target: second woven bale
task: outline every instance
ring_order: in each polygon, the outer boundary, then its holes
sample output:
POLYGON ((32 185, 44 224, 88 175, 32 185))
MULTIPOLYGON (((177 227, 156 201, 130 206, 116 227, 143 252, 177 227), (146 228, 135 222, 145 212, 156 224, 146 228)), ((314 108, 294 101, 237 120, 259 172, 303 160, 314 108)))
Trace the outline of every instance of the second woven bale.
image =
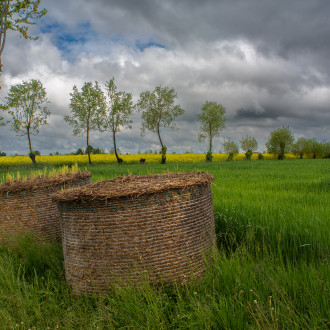
POLYGON ((7 241, 9 236, 15 235, 27 232, 32 233, 38 241, 50 241, 55 239, 60 240, 61 234, 58 210, 56 205, 51 198, 52 194, 60 191, 65 188, 71 188, 85 185, 91 182, 91 172, 77 172, 60 175, 50 178, 42 176, 26 179, 22 179, 4 183, 0 185, 0 203, 1 207, 0 218, 0 241, 7 241))

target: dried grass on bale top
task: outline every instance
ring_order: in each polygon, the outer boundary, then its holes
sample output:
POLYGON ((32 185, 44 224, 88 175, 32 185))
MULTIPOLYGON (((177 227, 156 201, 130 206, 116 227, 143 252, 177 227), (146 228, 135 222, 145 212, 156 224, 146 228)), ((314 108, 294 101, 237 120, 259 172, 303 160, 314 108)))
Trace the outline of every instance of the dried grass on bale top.
POLYGON ((212 176, 206 173, 173 173, 142 176, 125 176, 58 193, 53 198, 58 201, 62 227, 64 260, 67 280, 75 293, 107 292, 111 282, 122 284, 130 282, 139 283, 145 275, 151 283, 183 281, 202 276, 205 270, 205 257, 209 256, 215 245, 215 227, 212 200, 211 186, 212 176))
POLYGON ((178 172, 176 173, 154 174, 153 175, 137 176, 131 175, 118 177, 113 179, 98 182, 79 188, 71 189, 57 193, 53 195, 53 200, 58 202, 73 201, 81 201, 85 202, 92 201, 103 201, 128 196, 139 196, 145 194, 152 194, 173 189, 184 189, 196 185, 209 184, 213 181, 214 177, 208 173, 202 172, 178 172))
POLYGON ((27 190, 36 190, 42 188, 67 185, 75 181, 83 180, 91 177, 91 173, 86 171, 84 172, 68 173, 63 175, 61 174, 51 178, 46 176, 39 176, 32 178, 27 178, 10 181, 4 183, 0 185, 0 195, 5 194, 19 192, 27 190))
POLYGON ((10 236, 15 236, 24 232, 29 232, 33 234, 38 241, 47 241, 55 239, 60 240, 60 227, 59 216, 56 203, 52 202, 51 195, 59 191, 64 188, 82 186, 91 182, 91 173, 87 172, 77 172, 75 173, 62 174, 51 178, 43 176, 16 180, 4 183, 0 185, 0 203, 1 207, 0 218, 0 241, 6 242, 10 236))

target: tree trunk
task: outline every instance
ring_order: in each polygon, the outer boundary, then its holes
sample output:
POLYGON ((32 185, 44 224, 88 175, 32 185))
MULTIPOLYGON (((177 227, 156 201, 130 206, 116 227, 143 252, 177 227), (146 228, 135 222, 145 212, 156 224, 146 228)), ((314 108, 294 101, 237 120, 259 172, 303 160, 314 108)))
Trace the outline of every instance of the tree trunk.
POLYGON ((211 154, 212 150, 212 138, 210 135, 209 146, 209 151, 211 154))
MULTIPOLYGON (((6 40, 7 24, 8 12, 9 8, 9 4, 10 0, 5 0, 3 4, 0 21, 1 26, 0 43, 0 77, 1 79, 2 72, 2 63, 1 59, 5 44, 6 40)), ((0 91, 1 89, 1 80, 0 81, 0 91)))
POLYGON ((89 140, 89 127, 87 127, 87 150, 89 163, 90 165, 92 164, 90 155, 89 140))
POLYGON ((161 146, 161 151, 162 157, 161 164, 166 164, 166 150, 167 150, 166 146, 163 145, 162 140, 160 134, 160 129, 158 125, 157 130, 157 131, 159 139, 161 146))
POLYGON ((117 159, 117 161, 119 164, 123 162, 123 159, 119 157, 117 153, 116 140, 115 131, 113 131, 113 139, 114 149, 115 155, 117 159))
POLYGON ((206 161, 211 162, 212 162, 213 157, 212 152, 212 127, 210 122, 209 125, 209 129, 208 133, 209 137, 209 149, 206 155, 206 161))
POLYGON ((29 145, 29 151, 30 149, 29 155, 30 159, 31 159, 33 164, 36 165, 37 163, 35 159, 35 155, 36 156, 32 149, 32 146, 30 134, 30 129, 31 128, 27 127, 27 133, 29 145))
POLYGON ((31 154, 32 152, 32 147, 30 135, 30 129, 31 128, 27 127, 27 133, 29 145, 29 150, 31 154))
POLYGON ((285 144, 284 142, 280 142, 280 154, 278 155, 278 159, 280 160, 284 160, 285 158, 285 144))
POLYGON ((158 125, 157 130, 157 132, 161 146, 161 151, 163 149, 163 145, 162 140, 160 134, 160 129, 158 125))
POLYGON ((212 127, 210 122, 209 125, 209 139, 210 137, 209 144, 209 152, 211 155, 212 151, 212 127))

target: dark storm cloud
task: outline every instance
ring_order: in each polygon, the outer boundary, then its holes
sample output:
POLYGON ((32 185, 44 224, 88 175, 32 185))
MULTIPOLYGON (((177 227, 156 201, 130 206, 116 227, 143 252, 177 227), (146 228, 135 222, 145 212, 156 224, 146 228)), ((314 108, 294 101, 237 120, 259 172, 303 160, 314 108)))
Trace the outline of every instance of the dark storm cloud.
MULTIPOLYGON (((119 0, 98 0, 92 1, 82 0, 73 2, 44 0, 44 4, 49 10, 49 16, 69 25, 75 30, 79 24, 90 24, 91 29, 103 35, 116 39, 121 38, 144 44, 154 42, 171 49, 182 47, 188 51, 194 51, 195 47, 203 48, 206 53, 211 49, 210 44, 216 40, 221 41, 245 40, 252 44, 262 56, 271 58, 279 57, 291 62, 301 62, 301 67, 308 72, 315 68, 326 74, 324 78, 329 84, 330 68, 330 45, 329 41, 330 29, 330 2, 326 0, 281 0, 277 1, 269 0, 209 0, 205 1, 183 0, 179 1, 171 0, 164 1, 160 0, 125 1, 119 0), (66 8, 65 12, 60 8, 66 8)), ((245 56, 234 46, 228 46, 225 50, 233 56, 245 56)), ((85 31, 87 37, 91 32, 85 31)), ((310 84, 311 77, 306 78, 310 84)))
MULTIPOLYGON (((98 38, 90 30, 117 40, 121 38, 142 44, 155 43, 173 49, 180 47, 188 49, 197 43, 207 51, 208 43, 217 40, 246 40, 252 43, 263 56, 278 56, 295 61, 303 56, 302 61, 306 60, 305 66, 307 70, 312 62, 314 67, 322 68, 322 71, 330 72, 330 65, 328 59, 330 55, 330 45, 329 41, 330 29, 329 17, 330 9, 330 2, 326 0, 274 0, 208 0, 204 1, 184 0, 139 0, 102 0, 86 1, 43 0, 43 4, 48 10, 48 15, 43 20, 44 30, 49 27, 49 21, 54 20, 62 25, 68 25, 65 34, 73 38, 92 39, 98 38), (70 35, 70 27, 76 36, 70 35)), ((63 31, 58 31, 58 38, 63 38, 63 31)))
POLYGON ((235 118, 239 120, 243 120, 247 119, 257 121, 267 119, 276 119, 282 116, 287 114, 285 110, 281 109, 264 109, 264 111, 260 112, 260 110, 251 108, 247 109, 242 108, 237 110, 235 118))
POLYGON ((142 0, 138 1, 106 0, 96 0, 92 2, 85 0, 70 2, 61 0, 53 1, 42 1, 49 10, 49 15, 54 15, 57 19, 70 24, 89 20, 97 31, 111 35, 132 35, 153 34, 164 40, 175 41, 181 44, 198 40, 211 41, 215 39, 234 39, 245 38, 264 45, 264 50, 276 47, 285 54, 290 53, 290 51, 307 49, 319 51, 329 52, 328 36, 330 31, 329 20, 330 4, 328 0, 280 0, 276 1, 270 0, 208 0, 204 1, 184 0, 142 0), (59 10, 66 7, 65 11, 59 10))

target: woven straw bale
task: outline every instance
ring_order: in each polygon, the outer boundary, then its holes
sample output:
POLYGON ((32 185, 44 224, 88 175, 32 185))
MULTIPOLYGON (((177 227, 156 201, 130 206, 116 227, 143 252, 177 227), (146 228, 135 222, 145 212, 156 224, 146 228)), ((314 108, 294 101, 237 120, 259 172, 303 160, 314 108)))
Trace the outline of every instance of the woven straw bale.
POLYGON ((60 227, 59 216, 56 203, 52 201, 51 196, 56 192, 60 191, 65 188, 77 187, 91 183, 91 173, 87 172, 79 172, 64 175, 60 175, 53 178, 41 177, 33 178, 25 180, 18 180, 0 185, 0 242, 6 242, 8 237, 14 235, 24 232, 30 232, 35 236, 38 241, 49 241, 55 239, 60 240, 60 227))
POLYGON ((182 281, 188 280, 193 277, 200 277, 205 271, 205 258, 215 246, 215 228, 212 201, 211 186, 212 176, 206 173, 168 173, 170 174, 143 176, 130 176, 113 179, 58 193, 53 198, 58 201, 61 225, 66 277, 74 292, 107 292, 110 282, 125 283, 129 281, 138 282, 146 276, 151 283, 182 281))

